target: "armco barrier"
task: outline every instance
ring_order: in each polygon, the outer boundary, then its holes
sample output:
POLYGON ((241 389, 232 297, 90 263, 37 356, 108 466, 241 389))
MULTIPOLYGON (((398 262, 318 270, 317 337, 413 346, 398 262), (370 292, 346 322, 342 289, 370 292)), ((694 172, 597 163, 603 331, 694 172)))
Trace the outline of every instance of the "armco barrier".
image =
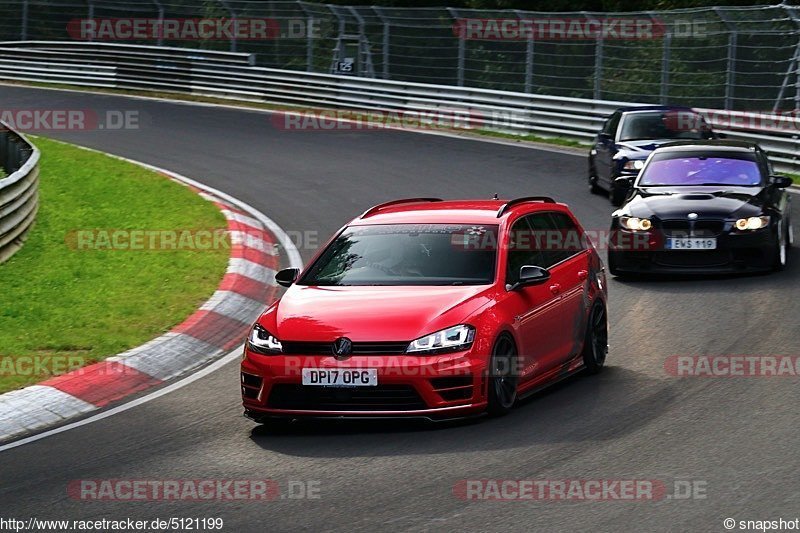
MULTIPOLYGON (((464 87, 426 84, 255 67, 249 54, 146 46, 77 42, 24 41, 0 43, 0 79, 152 91, 176 92, 303 107, 330 107, 347 110, 407 113, 458 110, 463 117, 460 122, 479 129, 564 138, 587 142, 593 138, 606 117, 616 108, 636 104, 628 102, 582 99, 464 87)), ((800 172, 798 128, 759 126, 770 122, 770 116, 779 124, 787 117, 739 112, 718 111, 746 119, 757 116, 758 120, 728 121, 724 128, 729 138, 758 141, 770 154, 777 170, 788 172, 800 172)))
POLYGON ((0 123, 0 164, 8 177, 0 178, 0 263, 6 261, 18 250, 34 222, 38 207, 38 163, 40 155, 38 149, 4 123, 0 123))

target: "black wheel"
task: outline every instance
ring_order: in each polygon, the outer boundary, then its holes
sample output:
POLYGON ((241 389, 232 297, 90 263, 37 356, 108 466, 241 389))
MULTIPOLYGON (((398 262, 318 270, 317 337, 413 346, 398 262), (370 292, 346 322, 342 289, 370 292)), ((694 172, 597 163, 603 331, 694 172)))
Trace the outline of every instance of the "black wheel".
POLYGON ((623 277, 625 274, 619 271, 617 265, 616 253, 608 251, 608 263, 607 263, 609 274, 615 277, 623 277))
POLYGON ((587 324, 587 328, 584 346, 582 355, 584 364, 588 373, 593 374, 599 373, 603 368, 606 358, 608 350, 608 332, 606 307, 600 302, 596 302, 592 308, 587 324))
POLYGON ((590 192, 593 194, 600 194, 604 191, 598 184, 597 172, 595 168, 593 159, 590 156, 589 161, 588 176, 588 180, 590 188, 590 192))
POLYGON ((622 205, 626 195, 625 191, 620 190, 615 184, 612 177, 611 184, 609 188, 608 195, 610 201, 613 206, 617 207, 622 205))
POLYGON ((776 239, 774 251, 773 268, 776 271, 780 271, 786 269, 788 258, 788 252, 790 236, 790 227, 784 224, 782 219, 778 225, 778 234, 776 239))
POLYGON ((507 414, 513 407, 517 399, 518 374, 517 369, 517 351, 513 341, 508 335, 503 335, 495 343, 490 361, 488 396, 488 413, 492 416, 501 416, 507 414))

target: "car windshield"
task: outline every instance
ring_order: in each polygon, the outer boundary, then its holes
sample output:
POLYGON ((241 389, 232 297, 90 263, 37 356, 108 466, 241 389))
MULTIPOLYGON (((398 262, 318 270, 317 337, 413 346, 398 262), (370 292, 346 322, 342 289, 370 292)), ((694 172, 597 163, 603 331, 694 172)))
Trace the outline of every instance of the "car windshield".
POLYGON ((409 224, 350 226, 325 250, 298 284, 317 286, 368 285, 471 285, 490 284, 494 279, 497 250, 497 225, 409 224))
POLYGON ((652 160, 643 171, 638 183, 639 186, 696 186, 701 185, 756 186, 760 185, 762 180, 759 167, 755 160, 729 157, 699 156, 657 159, 652 160))
POLYGON ((710 128, 701 116, 693 112, 676 110, 677 111, 639 112, 627 114, 623 120, 620 135, 620 141, 660 139, 708 139, 711 135, 710 128))

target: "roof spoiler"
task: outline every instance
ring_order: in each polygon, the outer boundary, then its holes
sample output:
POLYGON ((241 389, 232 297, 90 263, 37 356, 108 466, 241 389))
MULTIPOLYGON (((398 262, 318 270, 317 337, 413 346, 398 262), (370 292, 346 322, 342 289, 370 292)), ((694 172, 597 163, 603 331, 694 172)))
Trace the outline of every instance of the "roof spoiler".
POLYGON ((395 200, 376 205, 365 211, 359 218, 362 219, 374 214, 378 211, 386 207, 406 203, 431 202, 439 202, 443 199, 437 198, 420 197, 422 198, 411 198, 395 200))
POLYGON ((498 209, 496 217, 500 218, 507 210, 515 205, 523 203, 532 202, 556 203, 555 200, 550 197, 544 196, 531 196, 527 197, 522 197, 511 200, 504 204, 498 209))

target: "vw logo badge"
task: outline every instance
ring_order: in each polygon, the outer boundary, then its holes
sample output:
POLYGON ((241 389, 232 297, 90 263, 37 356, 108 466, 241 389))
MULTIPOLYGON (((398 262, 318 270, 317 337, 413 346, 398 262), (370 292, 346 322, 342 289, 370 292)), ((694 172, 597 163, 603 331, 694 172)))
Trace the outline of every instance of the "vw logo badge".
POLYGON ((691 220, 695 220, 698 218, 698 214, 693 212, 694 213, 689 213, 687 216, 687 218, 691 220))
POLYGON ((332 349, 334 357, 339 360, 348 358, 352 352, 352 341, 345 337, 340 337, 333 342, 332 349))

